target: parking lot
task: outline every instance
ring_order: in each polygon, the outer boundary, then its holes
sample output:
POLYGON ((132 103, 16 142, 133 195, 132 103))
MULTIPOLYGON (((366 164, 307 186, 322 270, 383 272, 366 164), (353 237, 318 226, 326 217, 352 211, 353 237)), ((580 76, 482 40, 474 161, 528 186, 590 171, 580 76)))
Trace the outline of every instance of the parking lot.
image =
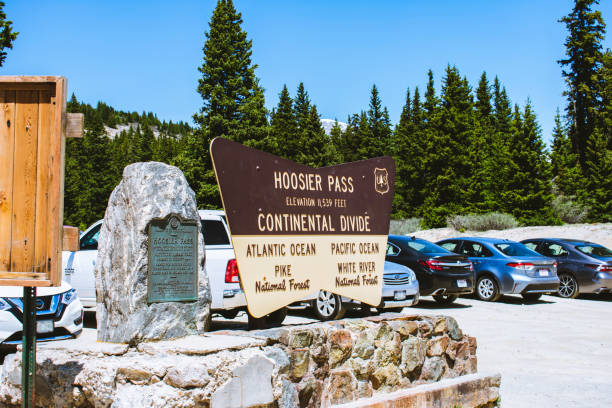
MULTIPOLYGON (((493 373, 498 372, 502 374, 502 407, 612 407, 612 296, 583 295, 576 299, 563 299, 553 296, 544 296, 539 302, 527 303, 519 296, 506 295, 494 303, 480 301, 473 298, 459 298, 455 303, 448 306, 441 306, 428 297, 423 298, 417 306, 404 309, 404 313, 414 313, 434 315, 442 314, 453 316, 464 332, 478 339, 478 371, 482 373, 493 373)), ((247 330, 247 317, 242 311, 234 320, 214 317, 212 330, 247 330)), ((86 328, 79 339, 64 342, 96 342, 95 315, 88 312, 85 322, 86 328)), ((293 310, 283 324, 298 324, 316 321, 307 310, 293 310)), ((347 313, 347 318, 360 317, 357 311, 347 313)))

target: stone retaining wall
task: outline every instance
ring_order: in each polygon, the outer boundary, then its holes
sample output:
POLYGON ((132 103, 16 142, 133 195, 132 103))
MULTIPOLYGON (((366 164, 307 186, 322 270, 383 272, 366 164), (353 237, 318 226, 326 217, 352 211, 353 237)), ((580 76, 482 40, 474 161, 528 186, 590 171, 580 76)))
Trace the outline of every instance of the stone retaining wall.
MULTIPOLYGON (((38 347, 37 396, 39 405, 47 407, 225 407, 309 407, 330 406, 459 376, 476 373, 476 339, 463 334, 452 317, 387 314, 382 316, 294 326, 251 332, 232 331, 210 333, 203 336, 190 336, 176 340, 144 343, 134 346, 105 343, 86 344, 77 342, 69 348, 50 343, 38 347)), ((20 353, 7 357, 0 373, 0 406, 12 407, 20 404, 21 357, 20 353)))

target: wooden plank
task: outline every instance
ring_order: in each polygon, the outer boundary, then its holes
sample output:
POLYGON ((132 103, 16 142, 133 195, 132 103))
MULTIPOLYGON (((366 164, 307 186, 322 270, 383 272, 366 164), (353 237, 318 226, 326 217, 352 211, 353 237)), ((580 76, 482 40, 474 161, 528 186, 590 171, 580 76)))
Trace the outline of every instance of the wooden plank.
POLYGON ((61 80, 64 80, 64 77, 60 76, 0 76, 0 84, 21 83, 55 83, 61 80))
POLYGON ((79 229, 75 227, 69 226, 63 226, 63 236, 62 251, 70 251, 74 252, 79 250, 79 229))
POLYGON ((52 128, 53 124, 53 116, 54 110, 51 101, 51 93, 48 91, 39 91, 38 118, 38 146, 36 159, 37 165, 36 190, 35 235, 34 234, 35 244, 34 266, 33 271, 37 272, 48 273, 50 267, 47 235, 49 230, 49 191, 53 188, 49 183, 50 174, 49 151, 49 141, 54 133, 52 128))
POLYGON ((38 279, 36 280, 43 279, 47 279, 47 274, 45 273, 41 273, 29 272, 31 273, 23 272, 15 272, 9 271, 7 272, 0 272, 0 278, 18 278, 16 277, 27 279, 38 279))
POLYGON ((12 216, 13 176, 13 168, 15 129, 15 91, 0 91, 0 270, 10 270, 11 236, 12 216))
POLYGON ((68 113, 66 116, 67 120, 66 127, 66 138, 82 138, 84 131, 84 113, 68 113))
POLYGON ((16 279, 12 278, 6 279, 0 279, 0 286, 18 286, 41 287, 47 287, 52 286, 50 280, 36 279, 29 279, 25 278, 21 279, 16 279))
POLYGON ((39 82, 17 82, 15 83, 8 83, 0 84, 0 90, 6 90, 25 91, 29 90, 32 91, 46 91, 51 92, 55 90, 55 83, 39 82))
POLYGON ((51 138, 49 146, 50 160, 50 174, 49 183, 54 187, 50 190, 49 199, 49 219, 48 246, 51 260, 50 264, 49 277, 53 286, 60 286, 62 274, 61 267, 63 224, 64 171, 65 137, 66 113, 66 101, 67 81, 62 77, 56 77, 56 86, 55 95, 52 99, 52 105, 55 107, 53 129, 54 133, 51 138))
POLYGON ((11 266, 10 271, 17 272, 32 272, 34 259, 35 223, 36 164, 38 125, 38 91, 17 91, 16 96, 15 143, 13 183, 13 212, 11 254, 11 266))

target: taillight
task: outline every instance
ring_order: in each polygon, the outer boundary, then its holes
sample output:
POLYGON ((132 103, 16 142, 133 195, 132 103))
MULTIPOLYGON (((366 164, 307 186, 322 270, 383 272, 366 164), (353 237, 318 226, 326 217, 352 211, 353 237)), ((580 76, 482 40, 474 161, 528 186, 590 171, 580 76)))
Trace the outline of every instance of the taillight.
POLYGON ((535 267, 534 266, 532 263, 524 262, 509 262, 511 263, 507 263, 506 265, 513 268, 525 270, 531 270, 535 267))
POLYGON ((430 259, 425 261, 422 260, 418 261, 420 264, 433 270, 443 270, 442 266, 443 262, 434 259, 430 259))
POLYGON ((612 272, 612 265, 600 265, 597 269, 598 271, 603 272, 612 272))
POLYGON ((239 273, 237 263, 235 259, 230 259, 227 264, 225 276, 225 283, 239 283, 239 273))

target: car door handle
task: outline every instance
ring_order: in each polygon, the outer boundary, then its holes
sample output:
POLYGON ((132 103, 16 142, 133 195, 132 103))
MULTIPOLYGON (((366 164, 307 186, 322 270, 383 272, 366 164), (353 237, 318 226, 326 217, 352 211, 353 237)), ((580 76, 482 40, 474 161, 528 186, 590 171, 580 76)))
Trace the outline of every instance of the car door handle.
POLYGON ((474 264, 478 264, 482 262, 481 261, 470 261, 474 264))

